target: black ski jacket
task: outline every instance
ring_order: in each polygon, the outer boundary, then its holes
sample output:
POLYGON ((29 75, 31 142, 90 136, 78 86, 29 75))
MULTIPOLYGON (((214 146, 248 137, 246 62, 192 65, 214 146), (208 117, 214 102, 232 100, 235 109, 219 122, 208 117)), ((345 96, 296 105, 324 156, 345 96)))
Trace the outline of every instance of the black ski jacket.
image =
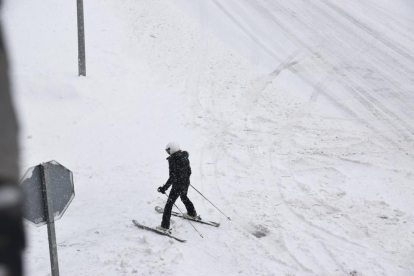
POLYGON ((187 191, 190 184, 190 180, 191 170, 190 163, 188 158, 189 156, 188 152, 184 151, 178 151, 167 158, 169 165, 169 179, 163 187, 164 190, 166 190, 172 185, 175 190, 183 192, 183 191, 187 191))

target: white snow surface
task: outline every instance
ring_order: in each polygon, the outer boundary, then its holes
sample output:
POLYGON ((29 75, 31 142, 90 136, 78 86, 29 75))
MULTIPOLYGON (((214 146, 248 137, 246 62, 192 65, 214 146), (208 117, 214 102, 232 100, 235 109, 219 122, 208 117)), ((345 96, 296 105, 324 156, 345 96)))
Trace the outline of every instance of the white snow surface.
MULTIPOLYGON (((85 1, 87 77, 77 77, 76 1, 31 0, 27 1, 7 0, 2 13, 9 49, 15 100, 21 126, 22 176, 26 169, 42 162, 56 160, 74 172, 76 197, 61 220, 56 222, 60 275, 374 275, 414 275, 414 3, 410 0, 227 0, 159 0, 85 1), (184 220, 172 217, 174 235, 187 240, 186 244, 134 227, 132 219, 149 226, 159 226, 162 217, 153 208, 165 205, 165 198, 155 190, 169 178, 164 146, 174 139, 191 154, 192 184, 233 220, 228 220, 190 187, 189 195, 201 217, 222 223, 219 228, 196 224, 204 239, 184 220)), ((50 275, 46 226, 38 229, 27 225, 28 246, 25 255, 26 275, 50 275)))

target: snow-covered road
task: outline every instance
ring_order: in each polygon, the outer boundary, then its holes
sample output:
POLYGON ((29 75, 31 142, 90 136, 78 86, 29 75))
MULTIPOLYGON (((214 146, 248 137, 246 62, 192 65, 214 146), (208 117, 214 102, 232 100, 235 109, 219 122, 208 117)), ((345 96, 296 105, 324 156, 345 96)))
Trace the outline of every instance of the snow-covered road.
MULTIPOLYGON (((88 78, 76 78, 76 11, 73 3, 57 3, 51 0, 9 1, 3 12, 8 34, 17 104, 22 124, 22 170, 41 162, 55 159, 74 171, 76 196, 63 218, 56 223, 61 275, 414 275, 414 97, 414 5, 409 0, 347 1, 319 0, 230 0, 176 0, 169 2, 155 0, 85 1, 88 78), (163 146, 171 140, 178 140, 189 153, 193 171, 191 183, 232 218, 231 223, 193 190, 189 195, 201 216, 222 223, 219 229, 195 224, 205 237, 201 239, 188 223, 176 218, 171 221, 176 235, 189 241, 184 245, 133 227, 131 219, 153 226, 159 225, 161 217, 152 209, 166 200, 155 191, 168 178, 163 146)), ((26 257, 28 275, 49 275, 46 229, 27 227, 30 242, 26 257)))

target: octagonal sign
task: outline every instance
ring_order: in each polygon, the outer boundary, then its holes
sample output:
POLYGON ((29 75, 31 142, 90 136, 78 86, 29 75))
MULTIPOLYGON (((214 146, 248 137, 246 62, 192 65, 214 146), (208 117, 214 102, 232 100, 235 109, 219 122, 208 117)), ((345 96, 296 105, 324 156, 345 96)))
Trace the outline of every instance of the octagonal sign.
POLYGON ((48 199, 51 204, 47 207, 52 211, 54 220, 57 220, 61 218, 75 196, 73 180, 73 175, 71 171, 55 161, 51 161, 28 169, 20 184, 25 198, 24 203, 24 218, 32 224, 38 227, 47 223, 45 190, 47 186, 48 199), (46 186, 45 180, 46 178, 48 182, 46 186), (44 175, 48 175, 45 179, 44 175))

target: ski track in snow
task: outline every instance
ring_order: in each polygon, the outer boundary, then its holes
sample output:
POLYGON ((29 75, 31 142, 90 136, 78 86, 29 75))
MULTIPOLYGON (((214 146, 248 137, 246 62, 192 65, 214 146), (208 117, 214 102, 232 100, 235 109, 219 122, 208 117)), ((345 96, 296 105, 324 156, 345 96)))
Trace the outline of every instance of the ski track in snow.
MULTIPOLYGON (((8 1, 3 12, 11 53, 16 101, 22 123, 22 170, 53 158, 74 171, 76 197, 63 218, 56 223, 61 274, 71 275, 302 275, 414 275, 413 171, 414 157, 414 98, 411 92, 414 87, 414 29, 409 14, 414 8, 407 0, 380 1, 284 0, 227 1, 179 0, 168 2, 150 0, 111 2, 85 2, 88 78, 76 78, 76 35, 75 6, 46 0, 26 4, 8 1), (155 190, 169 177, 163 147, 169 140, 178 140, 189 153, 193 171, 192 184, 233 220, 228 220, 190 187, 189 195, 202 218, 222 223, 219 228, 194 224, 204 237, 200 237, 186 221, 172 216, 171 224, 175 236, 188 240, 185 244, 137 228, 131 222, 132 218, 148 226, 160 225, 161 217, 153 208, 165 204, 165 197, 155 190), (47 6, 48 10, 40 20, 36 15, 47 6), (45 45, 45 37, 55 37, 45 45), (27 36, 33 44, 27 47, 27 36)), ((28 275, 49 275, 46 229, 27 227, 29 243, 25 258, 28 275)), ((184 211, 183 203, 176 203, 184 211)))

